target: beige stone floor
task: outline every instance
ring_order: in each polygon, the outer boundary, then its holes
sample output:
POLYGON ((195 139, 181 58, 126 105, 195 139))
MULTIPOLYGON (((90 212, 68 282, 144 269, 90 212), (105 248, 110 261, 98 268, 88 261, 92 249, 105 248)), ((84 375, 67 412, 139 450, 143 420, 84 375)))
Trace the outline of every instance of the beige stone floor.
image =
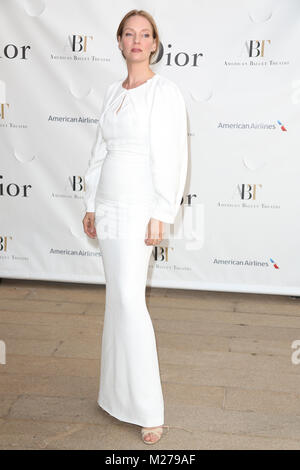
POLYGON ((300 338, 300 299, 285 296, 171 289, 147 288, 147 302, 156 336, 165 404, 165 424, 180 426, 189 430, 173 428, 155 445, 145 445, 140 439, 140 427, 119 421, 101 409, 96 403, 99 384, 101 342, 106 286, 85 284, 3 279, 0 285, 0 340, 5 341, 7 352, 5 364, 0 365, 0 449, 130 449, 295 449, 300 449, 300 365, 291 363, 292 342, 300 338))

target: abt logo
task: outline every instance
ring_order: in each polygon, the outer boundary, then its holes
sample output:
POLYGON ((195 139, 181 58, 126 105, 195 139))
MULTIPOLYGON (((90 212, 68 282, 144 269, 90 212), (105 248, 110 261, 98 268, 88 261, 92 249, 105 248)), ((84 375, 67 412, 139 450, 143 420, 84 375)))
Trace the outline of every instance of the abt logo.
POLYGON ((258 188, 262 188, 262 184, 241 184, 237 186, 239 195, 242 200, 248 200, 253 199, 251 200, 256 200, 257 192, 258 188))
POLYGON ((264 57, 266 44, 267 45, 271 45, 271 40, 248 40, 250 41, 246 42, 246 47, 248 54, 249 57, 264 57))
POLYGON ((72 189, 72 191, 80 192, 81 191, 85 191, 85 182, 83 177, 73 175, 75 176, 71 176, 68 178, 72 189))
POLYGON ((69 38, 70 45, 73 52, 87 52, 88 44, 88 40, 93 40, 93 36, 72 35, 71 35, 69 38))
POLYGON ((11 240, 12 240, 12 236, 1 236, 0 234, 0 252, 6 252, 8 248, 8 241, 11 240))
POLYGON ((2 340, 0 340, 0 364, 6 364, 6 346, 4 341, 2 340))
MULTIPOLYGON (((155 261, 168 262, 169 252, 169 247, 163 247, 155 246, 153 252, 153 256, 155 261)), ((172 249, 174 248, 172 247, 171 247, 172 249)))
POLYGON ((5 106, 9 107, 9 103, 0 103, 0 113, 1 119, 4 119, 5 117, 5 110, 4 106, 7 105, 5 106))

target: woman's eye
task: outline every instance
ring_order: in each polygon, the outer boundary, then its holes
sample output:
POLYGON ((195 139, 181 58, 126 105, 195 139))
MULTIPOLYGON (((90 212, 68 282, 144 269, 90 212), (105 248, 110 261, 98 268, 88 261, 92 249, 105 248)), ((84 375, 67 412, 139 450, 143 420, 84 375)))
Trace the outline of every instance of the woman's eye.
MULTIPOLYGON (((150 34, 149 33, 145 33, 144 36, 146 37, 150 37, 150 34)), ((128 32, 124 34, 126 35, 125 36, 131 35, 133 34, 128 32)))

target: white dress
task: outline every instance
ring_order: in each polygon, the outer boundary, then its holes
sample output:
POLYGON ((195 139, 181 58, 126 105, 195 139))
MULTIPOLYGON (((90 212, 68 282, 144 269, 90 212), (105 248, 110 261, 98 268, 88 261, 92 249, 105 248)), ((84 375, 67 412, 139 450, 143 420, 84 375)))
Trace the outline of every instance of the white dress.
POLYGON ((146 305, 145 294, 148 266, 153 247, 145 244, 145 236, 150 217, 169 223, 174 223, 182 199, 187 171, 188 150, 187 139, 187 120, 185 103, 179 87, 171 80, 157 73, 137 88, 126 90, 122 85, 124 79, 112 83, 106 91, 97 129, 97 133, 85 177, 85 211, 95 212, 95 223, 106 281, 106 295, 101 357, 100 382, 98 404, 111 415, 120 420, 146 427, 158 426, 164 424, 164 404, 160 378, 155 336, 151 319, 146 305))

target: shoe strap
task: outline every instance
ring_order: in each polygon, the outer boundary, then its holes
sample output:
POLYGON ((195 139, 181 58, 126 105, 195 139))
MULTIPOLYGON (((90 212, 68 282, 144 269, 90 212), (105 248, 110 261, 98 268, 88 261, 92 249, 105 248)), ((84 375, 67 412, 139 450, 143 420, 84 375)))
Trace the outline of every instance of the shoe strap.
POLYGON ((161 427, 167 427, 168 429, 172 428, 181 429, 191 433, 195 432, 191 430, 184 427, 172 425, 165 425, 161 427))
MULTIPOLYGON (((152 433, 159 437, 161 437, 162 433, 163 432, 159 432, 153 429, 142 429, 142 434, 143 438, 146 434, 152 433)), ((164 426, 160 426, 161 429, 164 426)))
MULTIPOLYGON (((162 426, 158 426, 158 428, 165 428, 169 431, 170 428, 174 428, 184 430, 191 433, 195 432, 191 430, 184 427, 172 425, 160 425, 162 426)), ((143 435, 147 433, 152 432, 155 434, 160 436, 161 434, 154 430, 150 429, 143 429, 142 432, 143 435)))

